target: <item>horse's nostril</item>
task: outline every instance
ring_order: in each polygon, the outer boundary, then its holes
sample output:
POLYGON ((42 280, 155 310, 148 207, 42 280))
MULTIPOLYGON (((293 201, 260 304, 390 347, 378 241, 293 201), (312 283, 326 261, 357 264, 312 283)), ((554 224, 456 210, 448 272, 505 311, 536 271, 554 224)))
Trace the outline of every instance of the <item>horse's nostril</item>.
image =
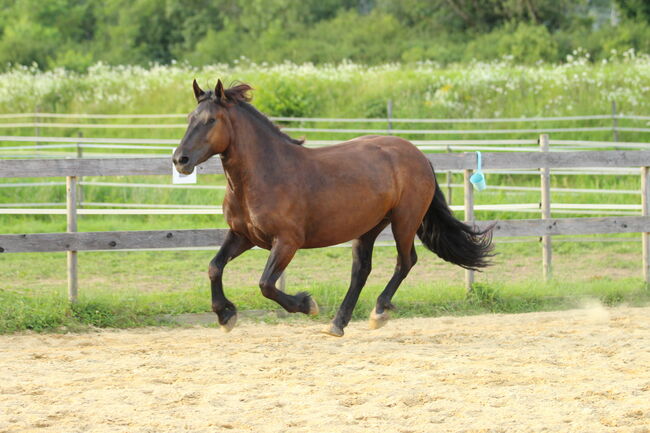
POLYGON ((183 156, 177 161, 181 164, 185 164, 189 162, 189 157, 185 156, 183 156))

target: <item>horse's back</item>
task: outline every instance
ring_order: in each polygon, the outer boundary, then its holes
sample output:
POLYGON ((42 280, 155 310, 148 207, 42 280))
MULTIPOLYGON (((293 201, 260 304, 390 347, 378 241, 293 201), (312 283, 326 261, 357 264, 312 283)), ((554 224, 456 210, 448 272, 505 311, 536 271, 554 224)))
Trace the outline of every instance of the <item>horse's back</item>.
POLYGON ((426 156, 409 141, 399 137, 391 136, 383 136, 369 135, 355 138, 335 145, 313 149, 309 149, 312 158, 317 161, 323 161, 337 159, 345 165, 346 160, 352 163, 362 160, 374 163, 380 164, 384 161, 389 161, 399 164, 407 164, 410 162, 417 166, 424 167, 428 172, 426 156))
POLYGON ((311 149, 314 161, 318 164, 326 165, 331 174, 339 176, 353 175, 375 180, 378 184, 386 186, 382 180, 386 180, 387 173, 391 172, 391 180, 401 189, 414 187, 413 183, 431 183, 435 182, 431 167, 426 157, 417 147, 407 140, 393 136, 362 136, 333 146, 311 149))

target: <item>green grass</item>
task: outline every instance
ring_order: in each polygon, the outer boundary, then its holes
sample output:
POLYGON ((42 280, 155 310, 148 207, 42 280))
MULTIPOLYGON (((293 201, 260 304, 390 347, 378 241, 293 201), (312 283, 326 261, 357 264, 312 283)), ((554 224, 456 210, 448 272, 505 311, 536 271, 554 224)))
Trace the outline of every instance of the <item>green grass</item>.
MULTIPOLYGON (((43 331, 80 331, 94 327, 107 328, 126 328, 146 326, 174 325, 173 316, 178 314, 207 312, 209 308, 209 294, 204 288, 163 293, 143 293, 132 291, 84 293, 76 304, 69 304, 64 295, 51 292, 27 295, 0 289, 0 334, 26 330, 43 331)), ((631 305, 646 305, 650 300, 650 296, 637 278, 616 282, 608 281, 574 284, 569 290, 561 283, 524 285, 477 284, 469 294, 459 284, 451 285, 445 284, 433 286, 417 284, 401 290, 395 298, 399 309, 393 313, 393 317, 408 317, 497 313, 518 313, 575 308, 581 308, 591 299, 612 307, 624 303, 631 305)), ((267 301, 254 289, 236 288, 230 297, 240 310, 277 310, 278 306, 267 301)), ((308 289, 319 302, 326 302, 327 311, 314 320, 324 320, 333 316, 334 310, 344 295, 343 287, 335 288, 316 283, 308 289)), ((366 287, 353 316, 353 320, 364 320, 374 305, 374 297, 381 288, 377 286, 366 287)))
MULTIPOLYGON (((184 313, 201 313, 210 311, 209 286, 206 273, 207 263, 214 253, 209 251, 142 251, 80 253, 80 294, 78 304, 70 305, 66 299, 65 254, 16 254, 3 256, 0 271, 0 332, 82 330, 94 327, 112 327, 123 328, 156 325, 173 325, 173 316, 184 313)), ((539 246, 535 244, 498 244, 497 265, 478 276, 473 292, 465 292, 462 269, 442 262, 427 251, 419 249, 420 260, 394 298, 398 310, 393 316, 403 317, 493 313, 512 313, 580 307, 592 299, 606 305, 642 305, 650 302, 650 294, 640 278, 640 246, 633 242, 615 243, 558 243, 554 259, 556 279, 546 285, 540 279, 539 246)), ((324 311, 318 318, 304 320, 326 320, 332 317, 347 289, 350 264, 350 248, 300 251, 288 270, 288 293, 306 290, 312 293, 324 311)), ((279 310, 278 305, 262 297, 256 285, 268 253, 262 250, 252 250, 230 264, 225 272, 224 283, 227 296, 242 310, 279 310)), ((361 296, 353 317, 356 321, 365 319, 392 272, 395 250, 391 247, 378 247, 375 252, 373 273, 361 296)))

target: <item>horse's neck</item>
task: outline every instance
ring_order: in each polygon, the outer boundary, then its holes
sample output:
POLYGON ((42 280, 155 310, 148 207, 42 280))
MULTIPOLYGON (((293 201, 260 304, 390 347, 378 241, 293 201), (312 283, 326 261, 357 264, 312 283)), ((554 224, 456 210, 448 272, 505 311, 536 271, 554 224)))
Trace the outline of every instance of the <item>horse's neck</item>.
POLYGON ((257 193, 262 193, 282 181, 286 176, 287 167, 292 159, 296 157, 296 146, 288 143, 271 131, 267 131, 262 127, 253 123, 248 119, 238 119, 233 139, 227 151, 221 156, 224 169, 231 190, 236 194, 246 194, 248 190, 253 190, 257 193))

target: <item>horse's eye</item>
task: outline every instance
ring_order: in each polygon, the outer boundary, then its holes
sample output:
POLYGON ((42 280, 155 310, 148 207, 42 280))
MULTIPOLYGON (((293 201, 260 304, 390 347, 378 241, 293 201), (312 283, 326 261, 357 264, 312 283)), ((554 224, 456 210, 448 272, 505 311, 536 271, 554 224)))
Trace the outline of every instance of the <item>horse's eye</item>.
POLYGON ((209 118, 207 122, 207 124, 212 124, 216 122, 216 119, 214 118, 209 118))

